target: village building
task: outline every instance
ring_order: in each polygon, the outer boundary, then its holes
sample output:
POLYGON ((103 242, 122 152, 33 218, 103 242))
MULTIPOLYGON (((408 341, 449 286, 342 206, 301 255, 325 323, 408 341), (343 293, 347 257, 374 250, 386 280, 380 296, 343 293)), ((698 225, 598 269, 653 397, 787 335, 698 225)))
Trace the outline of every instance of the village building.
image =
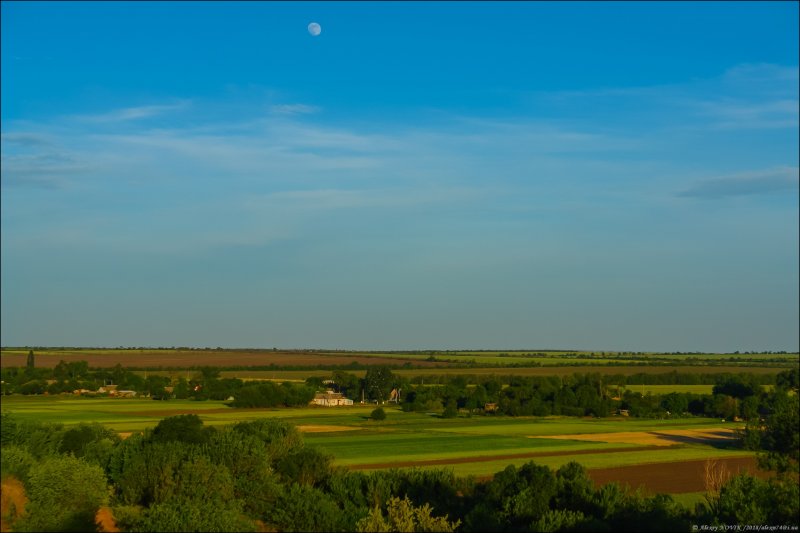
POLYGON ((329 406, 353 405, 353 400, 346 398, 343 394, 334 392, 333 390, 326 390, 328 391, 316 393, 314 398, 311 402, 312 405, 329 406))

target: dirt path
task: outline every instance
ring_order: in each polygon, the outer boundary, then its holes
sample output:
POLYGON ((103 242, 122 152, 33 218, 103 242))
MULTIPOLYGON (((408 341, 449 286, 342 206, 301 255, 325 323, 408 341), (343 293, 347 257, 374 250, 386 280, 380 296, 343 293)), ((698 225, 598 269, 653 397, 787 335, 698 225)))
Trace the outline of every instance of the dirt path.
POLYGON ((4 532, 11 531, 13 522, 24 514, 25 506, 28 500, 23 484, 12 475, 3 480, 0 489, 0 531, 4 532))

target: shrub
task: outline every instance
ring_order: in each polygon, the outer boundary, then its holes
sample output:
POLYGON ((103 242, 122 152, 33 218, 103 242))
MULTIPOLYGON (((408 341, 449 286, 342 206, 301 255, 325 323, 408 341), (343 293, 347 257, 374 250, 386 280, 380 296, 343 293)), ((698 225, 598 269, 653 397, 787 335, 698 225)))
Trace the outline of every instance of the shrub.
POLYGON ((377 408, 371 412, 370 418, 373 420, 380 421, 385 420, 386 416, 386 414, 383 408, 379 407, 377 408))
POLYGON ((107 503, 109 495, 105 475, 99 466, 89 464, 71 456, 50 457, 30 468, 27 487, 30 502, 26 509, 27 513, 16 526, 21 531, 93 531, 95 527, 95 515, 99 507, 107 503))
POLYGON ((426 504, 420 507, 414 507, 408 498, 401 499, 394 497, 387 502, 387 513, 385 517, 379 508, 373 508, 367 517, 358 522, 356 530, 360 532, 379 531, 401 531, 453 532, 461 524, 460 519, 452 523, 447 521, 447 514, 443 517, 431 517, 432 508, 426 504))
POLYGON ((211 435, 216 430, 212 427, 203 427, 203 421, 195 414, 183 414, 162 419, 153 430, 152 437, 154 442, 162 442, 177 441, 181 442, 199 444, 207 442, 211 435))

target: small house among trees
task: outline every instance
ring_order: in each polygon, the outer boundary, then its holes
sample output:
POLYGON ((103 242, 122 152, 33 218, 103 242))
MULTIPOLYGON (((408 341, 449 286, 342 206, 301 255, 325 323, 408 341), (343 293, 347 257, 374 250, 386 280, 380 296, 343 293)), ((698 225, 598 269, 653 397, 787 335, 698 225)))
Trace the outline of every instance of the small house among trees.
POLYGON ((353 400, 347 398, 341 393, 334 392, 333 390, 328 390, 325 392, 320 392, 316 393, 314 398, 311 402, 312 405, 331 406, 353 405, 353 400))

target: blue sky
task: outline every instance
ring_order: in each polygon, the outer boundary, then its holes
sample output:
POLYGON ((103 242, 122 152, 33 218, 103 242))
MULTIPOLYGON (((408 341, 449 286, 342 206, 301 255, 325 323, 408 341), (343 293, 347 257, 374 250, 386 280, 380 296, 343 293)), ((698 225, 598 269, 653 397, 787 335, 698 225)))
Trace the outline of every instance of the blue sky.
POLYGON ((137 3, 2 2, 2 241, 2 345, 313 347, 367 349, 549 348, 690 351, 798 350, 798 2, 631 3, 461 2, 390 3, 166 2, 137 3), (313 20, 323 27, 318 37, 306 31, 313 20))

